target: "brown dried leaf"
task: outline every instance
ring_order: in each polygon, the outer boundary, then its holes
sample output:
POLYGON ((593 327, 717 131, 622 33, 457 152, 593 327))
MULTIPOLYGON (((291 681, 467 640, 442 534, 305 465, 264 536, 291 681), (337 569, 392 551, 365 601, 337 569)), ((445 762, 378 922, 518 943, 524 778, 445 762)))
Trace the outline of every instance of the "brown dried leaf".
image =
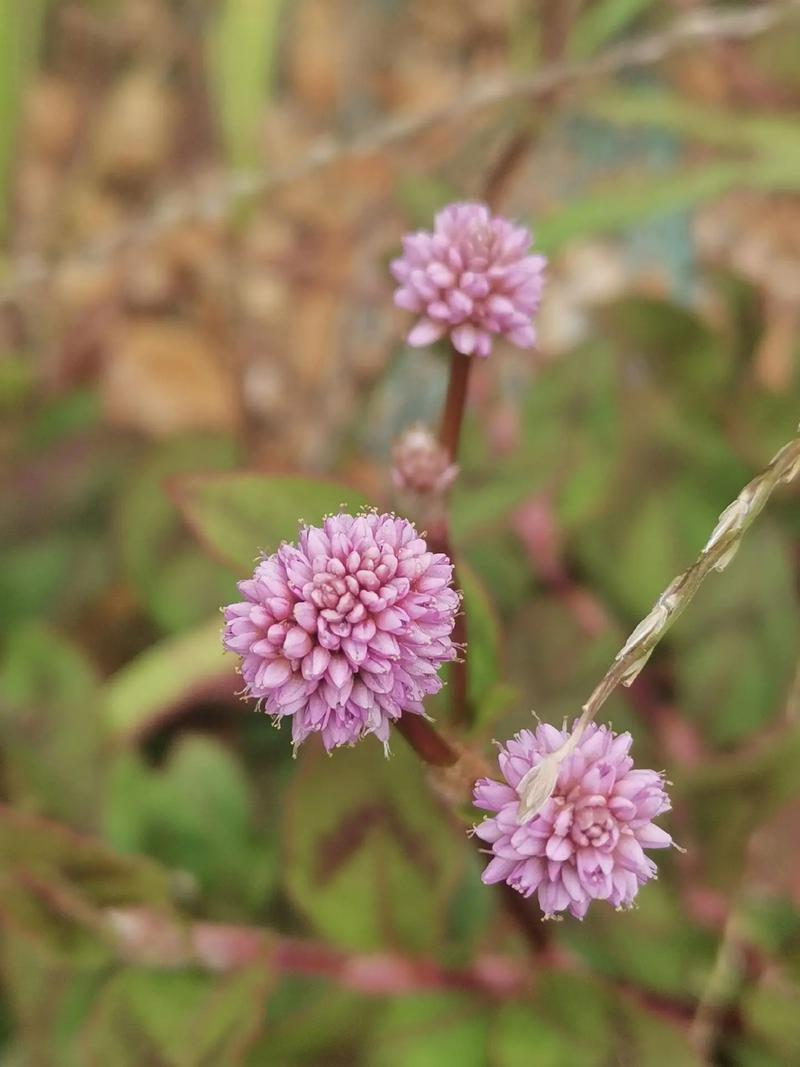
POLYGON ((237 420, 237 399, 232 376, 223 366, 218 352, 207 338, 189 325, 153 319, 125 323, 115 338, 101 378, 101 392, 108 417, 111 422, 155 435, 166 435, 191 429, 231 430, 237 420))

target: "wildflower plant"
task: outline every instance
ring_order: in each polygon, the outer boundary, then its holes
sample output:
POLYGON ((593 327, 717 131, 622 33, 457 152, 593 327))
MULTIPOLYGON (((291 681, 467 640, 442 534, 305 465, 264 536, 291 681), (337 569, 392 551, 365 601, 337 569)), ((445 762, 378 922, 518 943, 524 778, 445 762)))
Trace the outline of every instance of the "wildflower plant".
POLYGON ((800 437, 788 442, 798 418, 798 92, 789 57, 800 33, 800 0, 704 6, 671 20, 651 4, 467 4, 456 21, 414 0, 343 20, 324 2, 263 23, 263 4, 228 0, 199 21, 182 5, 152 0, 158 33, 136 34, 134 61, 72 0, 74 19, 44 18, 45 3, 17 4, 26 57, 8 100, 7 251, 0 280, 0 399, 7 544, 0 559, 0 1020, 0 1063, 354 1064, 683 1063, 798 1063, 798 863, 790 837, 800 809, 800 556, 797 551, 800 437), (393 59, 350 76, 352 58, 390 29, 393 59), (181 114, 225 135, 175 140, 181 114), (711 95, 693 73, 698 52, 715 69, 711 95), (678 204, 680 217, 639 233, 639 222, 678 204), (104 85, 102 106, 85 106, 93 83, 104 85), (403 237, 392 204, 416 221, 403 237))
POLYGON ((318 526, 301 524, 297 540, 258 560, 252 577, 238 583, 243 600, 225 607, 224 647, 239 656, 245 694, 277 723, 290 718, 294 747, 318 733, 327 752, 374 734, 388 752, 391 727, 397 727, 422 761, 449 775, 448 797, 470 788, 475 806, 489 814, 473 828, 476 843, 489 855, 481 880, 488 885, 502 882, 524 897, 536 896, 545 919, 566 913, 582 920, 594 899, 625 910, 658 871, 650 852, 673 844, 669 831, 655 821, 671 808, 663 773, 634 767, 631 734, 592 721, 617 684, 631 685, 659 641, 711 571, 723 569, 736 552, 742 536, 778 483, 792 479, 800 467, 800 444, 787 445, 722 514, 696 563, 669 585, 630 636, 568 730, 545 723, 521 731, 500 746, 498 781, 482 760, 436 730, 427 718, 424 701, 442 689, 442 667, 451 667, 451 725, 462 725, 469 714, 465 609, 458 593, 447 501, 457 477, 460 433, 468 394, 470 356, 488 357, 496 337, 525 348, 535 341, 534 315, 543 293, 545 259, 530 252, 531 236, 525 228, 493 214, 485 204, 458 202, 438 212, 433 231, 408 235, 391 271, 399 284, 394 303, 421 316, 407 340, 419 347, 448 337, 451 349, 450 379, 438 437, 424 425, 410 426, 393 447, 391 481, 403 501, 417 501, 433 524, 426 541, 409 519, 377 511, 331 514, 318 526))

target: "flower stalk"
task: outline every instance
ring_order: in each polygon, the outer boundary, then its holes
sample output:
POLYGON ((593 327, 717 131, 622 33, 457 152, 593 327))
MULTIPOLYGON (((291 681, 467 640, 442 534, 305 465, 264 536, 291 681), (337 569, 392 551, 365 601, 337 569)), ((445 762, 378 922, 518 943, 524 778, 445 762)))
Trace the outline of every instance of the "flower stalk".
MULTIPOLYGON (((472 361, 471 357, 465 357, 451 345, 450 358, 450 372, 439 437, 440 442, 447 452, 451 465, 457 465, 461 432, 466 406, 472 361)), ((467 631, 466 609, 462 599, 461 608, 456 618, 452 636, 455 644, 462 650, 462 655, 453 663, 451 683, 451 719, 456 724, 466 724, 470 717, 467 664, 466 659, 467 631)), ((440 543, 436 546, 449 557, 454 567, 454 584, 458 587, 458 573, 449 531, 449 519, 446 508, 434 538, 440 543)))
POLYGON ((461 430, 466 406, 472 359, 464 356, 451 346, 449 381, 440 430, 440 442, 447 451, 451 464, 457 464, 461 430))
POLYGON ((348 953, 318 941, 281 936, 265 928, 209 922, 179 923, 171 917, 145 908, 111 909, 106 915, 109 932, 121 958, 152 967, 175 969, 193 966, 218 974, 231 974, 246 968, 262 965, 266 974, 310 976, 327 979, 358 993, 373 996, 393 996, 426 990, 466 991, 492 999, 505 1000, 525 995, 530 985, 530 977, 517 962, 490 954, 479 956, 466 967, 445 967, 432 960, 393 953, 348 953))
POLYGON ((409 745, 423 762, 430 767, 441 768, 453 767, 459 761, 459 753, 431 724, 428 720, 420 716, 404 715, 396 722, 396 727, 409 745))

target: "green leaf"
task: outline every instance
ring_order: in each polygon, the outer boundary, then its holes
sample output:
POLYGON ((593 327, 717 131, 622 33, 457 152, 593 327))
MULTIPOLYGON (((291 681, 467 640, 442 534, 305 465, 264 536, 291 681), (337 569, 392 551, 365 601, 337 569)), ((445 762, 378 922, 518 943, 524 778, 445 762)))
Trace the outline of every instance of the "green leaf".
POLYGON ((186 633, 163 639, 140 654, 114 675, 105 686, 104 694, 106 714, 110 731, 115 737, 129 739, 148 732, 188 703, 208 695, 233 695, 239 687, 235 669, 235 657, 223 652, 221 643, 222 617, 216 617, 206 623, 186 633))
MULTIPOLYGON (((533 598, 514 616, 505 639, 507 663, 506 676, 520 695, 514 706, 514 714, 502 719, 502 732, 496 724, 497 736, 507 736, 517 730, 534 726, 532 711, 544 721, 559 725, 563 720, 572 721, 615 655, 624 637, 623 633, 611 624, 595 636, 587 634, 562 598, 547 594, 533 598)), ((618 693, 612 695, 604 715, 612 718, 618 731, 633 725, 627 705, 618 693)), ((639 759, 643 754, 639 747, 648 737, 637 722, 637 750, 639 759)))
POLYGON ((616 345, 638 360, 646 359, 648 372, 655 377, 658 384, 677 393, 681 403, 690 402, 702 409, 715 400, 730 378, 732 368, 728 347, 722 335, 693 311, 670 301, 647 296, 636 295, 625 297, 603 307, 599 313, 599 318, 616 345))
POLYGON ((144 905, 168 905, 170 897, 169 883, 164 873, 154 864, 139 857, 121 856, 96 839, 80 835, 56 823, 0 805, 0 922, 38 943, 48 952, 60 956, 96 959, 107 937, 103 912, 108 908, 144 905))
POLYGON ((743 1007, 746 1024, 769 1048, 786 1059, 781 1061, 788 1063, 794 1060, 800 1047, 800 1015, 797 1010, 798 998, 800 990, 796 984, 790 984, 785 980, 771 982, 764 980, 752 990, 745 993, 743 1007))
POLYGON ((459 543, 468 544, 508 517, 510 513, 537 492, 546 482, 550 472, 543 466, 538 470, 531 470, 528 464, 521 468, 508 471, 495 469, 495 476, 484 484, 475 485, 457 480, 451 505, 451 522, 454 535, 459 543))
POLYGON ((399 737, 395 737, 393 758, 384 760, 379 744, 370 738, 353 749, 336 751, 329 759, 318 745, 304 745, 287 802, 284 835, 286 889, 317 932, 342 946, 358 949, 376 949, 390 944, 420 951, 439 942, 447 902, 457 883, 468 846, 433 799, 418 764, 399 737))
MULTIPOLYGON (((715 944, 712 936, 688 924, 676 896, 666 884, 663 868, 660 879, 644 885, 637 898, 637 908, 622 919, 610 909, 591 909, 582 925, 564 930, 573 949, 586 958, 595 973, 611 975, 646 989, 682 998, 701 992, 712 960, 715 944), (664 951, 664 944, 670 945, 669 952, 664 951), (631 953, 631 945, 636 945, 636 951, 631 953)), ((669 861, 665 854, 654 856, 662 868, 669 861)))
POLYGON ((54 957, 34 941, 6 928, 0 941, 0 961, 5 1001, 13 1018, 14 1047, 4 1041, 0 1060, 4 1067, 23 1064, 58 1062, 59 1067, 84 1067, 85 1060, 74 1046, 74 1039, 99 983, 97 960, 91 965, 76 965, 54 957))
POLYGON ((796 595, 793 591, 793 569, 788 545, 769 521, 762 519, 760 525, 748 532, 736 557, 721 575, 711 576, 671 635, 676 651, 675 663, 681 708, 702 724, 705 733, 718 745, 730 744, 752 734, 783 712, 786 696, 795 671, 800 634, 796 595))
POLYGON ((736 1056, 735 1063, 736 1067, 785 1067, 786 1061, 783 1056, 773 1052, 746 1036, 735 1038, 735 1052, 736 1056))
POLYGON ((491 462, 477 472, 467 470, 457 483, 451 509, 453 533, 458 544, 472 548, 480 539, 494 530, 519 506, 542 491, 552 491, 561 521, 568 527, 589 519, 606 496, 616 472, 621 441, 616 358, 612 345, 594 343, 584 345, 547 367, 534 382, 522 404, 521 447, 498 468, 491 462))
POLYGON ((234 1067, 240 1063, 264 1023, 264 1005, 271 979, 268 971, 262 963, 235 975, 216 978, 190 973, 173 974, 130 968, 109 979, 98 998, 81 1039, 90 1062, 118 1067, 140 1067, 144 1063, 168 1067, 206 1067, 211 1063, 234 1067))
POLYGON ((5 870, 12 871, 19 867, 34 876, 59 878, 72 883, 98 906, 107 907, 162 903, 168 900, 168 882, 162 871, 154 864, 139 857, 120 856, 97 839, 79 834, 57 823, 21 812, 0 803, 0 856, 5 870))
POLYGON ((326 515, 346 509, 353 513, 368 505, 366 499, 353 489, 335 483, 304 478, 263 475, 255 473, 190 476, 175 480, 173 487, 174 498, 190 527, 207 548, 238 571, 250 571, 259 553, 275 551, 282 541, 296 539, 299 524, 319 524, 326 515))
POLYGON ((28 0, 24 5, 6 2, 0 5, 0 129, 4 130, 0 143, 0 238, 5 237, 12 170, 16 143, 16 135, 24 92, 37 60, 47 6, 46 0, 28 0))
MULTIPOLYGON (((795 433, 797 425, 797 397, 800 393, 800 359, 791 385, 782 393, 757 392, 748 388, 746 392, 747 402, 738 414, 737 427, 737 440, 755 469, 763 467, 786 441, 795 433)), ((792 508, 788 514, 796 516, 798 509, 792 508)))
POLYGON ((401 176, 397 182, 395 192, 396 198, 407 216, 412 227, 430 228, 435 214, 448 204, 458 199, 458 191, 449 183, 436 176, 416 172, 411 176, 401 176))
POLYGON ((598 0, 582 13, 569 39, 569 52, 576 57, 583 58, 592 55, 620 33, 641 14, 651 6, 652 0, 598 0))
POLYGON ((768 156, 782 156, 796 166, 800 155, 800 137, 794 118, 755 112, 749 113, 739 110, 704 107, 694 99, 685 99, 668 92, 652 90, 632 92, 613 91, 587 98, 583 106, 593 116, 622 127, 651 126, 722 148, 751 151, 768 156))
POLYGON ((501 616, 508 617, 521 608, 532 594, 535 584, 530 561, 518 537, 508 528, 498 527, 469 542, 464 551, 456 554, 459 560, 465 558, 484 586, 491 591, 492 600, 496 605, 501 616))
POLYGON ((592 518, 607 498, 616 477, 622 438, 620 427, 618 371, 614 348, 610 344, 591 343, 579 347, 548 369, 533 384, 524 402, 522 455, 519 462, 524 462, 535 479, 545 472, 552 488, 557 514, 563 525, 570 528, 592 518))
POLYGON ((298 977, 289 975, 284 977, 270 997, 267 1005, 268 1029, 253 1050, 248 1063, 255 1067, 268 1064, 321 1064, 327 1061, 345 1064, 361 1064, 360 1047, 381 1007, 380 999, 356 993, 324 978, 298 977))
POLYGON ((601 977, 550 973, 538 977, 535 1000, 531 1003, 510 1003, 499 1008, 494 1018, 490 1045, 499 1067, 521 1067, 534 1062, 542 1067, 603 1067, 608 1064, 634 1064, 638 1067, 668 1067, 672 1064, 700 1067, 700 1062, 690 1049, 685 1030, 638 1006, 629 995, 616 993, 601 977))
POLYGON ((686 209, 740 185, 755 181, 760 172, 762 182, 779 180, 777 173, 770 168, 759 172, 757 164, 744 161, 708 163, 700 167, 681 167, 669 172, 623 175, 598 183, 576 200, 558 209, 551 215, 539 218, 535 226, 537 247, 552 254, 571 240, 628 229, 648 219, 686 209))
POLYGON ((493 1052, 493 1062, 499 1067, 520 1067, 531 1062, 534 1051, 536 1067, 565 1067, 566 1063, 573 1067, 599 1067, 608 1061, 601 1047, 593 1049, 580 1046, 577 1041, 553 1027, 547 1019, 526 1004, 508 1004, 498 1010, 492 1025, 491 1047, 493 1052))
POLYGON ((458 569, 458 579, 464 598, 464 608, 466 615, 467 643, 467 668, 469 699, 473 706, 479 710, 499 679, 499 666, 500 626, 491 601, 485 588, 476 574, 469 566, 461 563, 458 569))
POLYGON ((10 630, 36 617, 46 617, 52 621, 74 616, 76 612, 99 593, 110 578, 111 554, 109 547, 96 536, 64 531, 54 518, 55 532, 36 537, 28 535, 23 543, 5 546, 0 559, 0 629, 10 630))
POLYGON ((36 373, 34 367, 34 360, 28 357, 11 353, 3 356, 0 360, 0 412, 8 412, 12 414, 33 392, 36 385, 36 373))
POLYGON ((582 562, 593 580, 632 622, 642 618, 671 580, 689 566, 697 556, 714 525, 723 505, 717 505, 709 499, 707 487, 676 479, 660 484, 641 484, 647 476, 643 471, 632 472, 628 473, 634 484, 623 489, 617 498, 609 501, 604 521, 599 529, 582 531, 577 547, 582 562))
POLYGON ((271 91, 278 45, 280 22, 285 0, 220 0, 209 38, 209 47, 212 94, 224 140, 228 162, 239 167, 255 163, 260 157, 260 130, 271 91))
POLYGON ((233 465, 235 455, 232 443, 224 439, 192 437, 173 441, 150 454, 129 479, 119 502, 116 517, 116 527, 125 573, 138 592, 146 609, 161 628, 170 632, 198 623, 229 598, 231 591, 230 579, 223 567, 206 558, 186 532, 166 491, 168 479, 185 472, 233 465))
POLYGON ((449 902, 447 921, 447 943, 445 951, 448 962, 454 965, 468 966, 486 942, 497 916, 500 904, 499 894, 488 892, 480 879, 481 872, 485 864, 484 858, 474 850, 467 856, 462 877, 449 902))
POLYGON ((738 887, 748 858, 747 845, 753 835, 753 812, 757 811, 762 823, 797 795, 800 784, 796 771, 800 753, 800 731, 792 725, 730 754, 710 759, 693 768, 675 767, 670 773, 674 775, 677 795, 686 796, 694 836, 702 850, 707 883, 731 892, 738 887))
POLYGON ((87 431, 97 426, 102 418, 102 410, 97 392, 87 388, 77 388, 47 400, 39 409, 27 427, 23 439, 26 450, 40 451, 78 433, 87 431))
POLYGON ((0 717, 0 741, 5 755, 4 784, 16 803, 30 811, 51 815, 88 829, 94 825, 102 782, 104 725, 100 711, 99 688, 93 669, 80 652, 56 633, 42 626, 34 625, 14 630, 8 637, 0 665, 0 691, 3 708, 0 717))
POLYGON ((635 1063, 637 1067, 703 1067, 708 1061, 693 1050, 686 1027, 663 1018, 654 1012, 638 1006, 628 1000, 620 1000, 620 1028, 625 1034, 619 1054, 630 1058, 626 1062, 635 1063))
POLYGON ((367 1067, 441 1067, 445 1064, 457 1064, 461 1067, 483 1067, 487 1064, 489 1031, 487 1013, 467 997, 438 993, 395 998, 388 1006, 380 1022, 373 1033, 365 1062, 367 1067))
POLYGON ((561 1034, 569 1037, 573 1054, 590 1052, 604 1063, 615 1062, 614 1051, 618 998, 604 980, 588 974, 545 972, 536 980, 535 1007, 540 1018, 561 1034), (581 1004, 580 1013, 575 1011, 575 1004, 581 1004))
POLYGON ((173 747, 163 768, 147 768, 139 758, 129 755, 120 760, 113 769, 104 813, 107 837, 119 851, 148 854, 166 866, 191 872, 225 918, 241 918, 242 911, 262 908, 276 872, 275 835, 264 838, 256 834, 251 791, 245 772, 232 753, 210 738, 188 734, 173 747))

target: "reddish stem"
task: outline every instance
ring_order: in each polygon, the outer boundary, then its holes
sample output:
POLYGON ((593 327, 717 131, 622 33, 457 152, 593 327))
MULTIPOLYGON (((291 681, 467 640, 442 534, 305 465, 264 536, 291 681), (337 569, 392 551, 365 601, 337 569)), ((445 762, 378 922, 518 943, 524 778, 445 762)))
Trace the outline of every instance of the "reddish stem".
POLYGON ((370 995, 398 995, 425 989, 463 990, 498 999, 524 995, 531 979, 516 962, 491 955, 479 956, 471 965, 459 968, 442 966, 433 960, 392 953, 351 954, 321 942, 281 936, 259 927, 196 921, 185 928, 169 916, 144 908, 116 909, 110 922, 121 954, 127 959, 161 967, 178 968, 195 965, 220 973, 229 973, 263 964, 271 972, 328 978, 348 988, 370 995))
MULTIPOLYGON (((152 966, 179 969, 194 965, 222 975, 262 964, 274 973, 324 977, 363 994, 380 996, 399 995, 423 989, 460 990, 502 1000, 528 995, 535 975, 512 960, 492 954, 479 955, 470 965, 458 968, 443 966, 433 960, 394 953, 351 954, 320 942, 281 936, 259 927, 196 921, 185 927, 171 916, 145 908, 126 908, 107 912, 108 924, 123 959, 152 966)), ((692 1017, 694 1006, 691 998, 674 998, 644 991, 626 982, 611 979, 608 984, 655 1013, 682 1022, 692 1017)), ((564 953, 550 948, 547 964, 554 970, 567 973, 582 973, 580 963, 564 953)), ((509 889, 515 900, 509 912, 522 915, 526 901, 509 889)))
POLYGON ((433 728, 429 721, 417 714, 403 714, 396 723, 396 728, 424 763, 430 766, 442 768, 455 766, 459 759, 459 752, 433 728))
POLYGON ((465 356, 452 347, 451 352, 450 375, 440 431, 440 441, 447 451, 451 462, 457 462, 460 437, 468 390, 469 378, 473 357, 465 356))
MULTIPOLYGON (((473 357, 465 356, 451 347, 450 374, 440 430, 440 441, 447 451, 451 463, 457 463, 461 431, 465 410, 473 357)), ((453 665, 451 685, 452 723, 465 724, 469 720, 467 667, 465 651, 453 665)), ((446 514, 436 530, 431 530, 430 541, 432 549, 445 553, 454 563, 453 582, 458 586, 454 554, 449 534, 449 524, 446 514)), ((467 631, 465 610, 462 602, 461 610, 456 617, 452 640, 464 651, 466 647, 467 631)))

